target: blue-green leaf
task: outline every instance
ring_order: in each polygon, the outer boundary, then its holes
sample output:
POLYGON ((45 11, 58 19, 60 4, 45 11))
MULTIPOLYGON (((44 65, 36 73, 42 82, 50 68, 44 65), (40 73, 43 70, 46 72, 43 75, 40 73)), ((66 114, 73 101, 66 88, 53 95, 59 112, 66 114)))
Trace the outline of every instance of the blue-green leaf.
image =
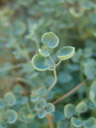
POLYGON ((37 111, 40 111, 45 108, 47 104, 46 105, 46 100, 44 99, 40 99, 42 100, 39 100, 35 107, 36 112, 37 111))
POLYGON ((82 126, 82 121, 80 119, 73 117, 72 116, 71 122, 74 127, 79 128, 82 126))
POLYGON ((50 68, 47 64, 46 62, 45 64, 45 58, 38 54, 36 54, 32 59, 32 61, 31 61, 34 68, 39 71, 45 71, 49 69, 50 68))
POLYGON ((39 54, 44 57, 48 57, 49 55, 49 53, 44 51, 45 50, 39 49, 39 54))
POLYGON ((55 111, 55 107, 52 103, 48 103, 46 107, 46 113, 49 114, 53 113, 55 111))
POLYGON ((85 121, 84 122, 84 128, 96 128, 96 119, 92 117, 91 118, 85 121))
POLYGON ((43 34, 42 38, 42 42, 48 46, 49 48, 53 48, 57 47, 59 43, 59 39, 56 35, 56 34, 52 32, 48 32, 44 34, 43 34))
POLYGON ((5 94, 4 97, 5 102, 8 106, 12 106, 16 103, 16 99, 13 93, 11 92, 9 92, 5 94))
POLYGON ((13 110, 9 109, 11 110, 7 110, 6 113, 6 117, 9 124, 12 124, 16 122, 17 118, 17 113, 13 110))
POLYGON ((75 107, 73 104, 67 104, 64 108, 64 114, 66 118, 70 118, 74 115, 76 114, 75 107))
POLYGON ((79 114, 83 113, 87 111, 87 107, 85 103, 83 101, 79 103, 76 107, 76 112, 79 114))
POLYGON ((39 112, 37 116, 39 117, 37 118, 43 119, 46 115, 46 111, 41 111, 43 112, 39 112))
POLYGON ((70 46, 67 46, 62 48, 58 51, 58 55, 57 55, 60 60, 65 60, 69 59, 73 56, 75 52, 75 48, 70 46))

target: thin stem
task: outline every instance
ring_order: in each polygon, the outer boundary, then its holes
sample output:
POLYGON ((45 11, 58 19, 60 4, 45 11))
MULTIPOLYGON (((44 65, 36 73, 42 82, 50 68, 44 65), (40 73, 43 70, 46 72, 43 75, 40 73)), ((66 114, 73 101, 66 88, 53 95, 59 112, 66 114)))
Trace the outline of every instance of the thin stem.
POLYGON ((56 68, 53 69, 54 77, 54 81, 50 87, 48 89, 48 94, 50 92, 55 85, 57 81, 57 77, 56 68))
MULTIPOLYGON (((50 55, 49 57, 54 66, 53 70, 54 76, 54 82, 53 82, 51 86, 50 84, 50 87, 48 89, 47 94, 51 91, 56 84, 57 80, 57 77, 56 68, 61 62, 60 60, 56 65, 52 57, 50 55)), ((51 69, 51 71, 52 71, 52 70, 51 69)))
POLYGON ((50 115, 48 113, 47 118, 49 122, 50 128, 53 128, 53 125, 52 120, 50 115))
POLYGON ((79 84, 74 88, 63 96, 61 97, 52 103, 55 105, 66 98, 73 94, 75 92, 87 82, 89 80, 85 80, 79 84))
POLYGON ((52 57, 50 55, 49 57, 52 62, 54 66, 55 68, 56 66, 56 65, 52 57))
POLYGON ((59 66, 61 62, 61 60, 59 60, 59 62, 55 65, 58 66, 59 66))

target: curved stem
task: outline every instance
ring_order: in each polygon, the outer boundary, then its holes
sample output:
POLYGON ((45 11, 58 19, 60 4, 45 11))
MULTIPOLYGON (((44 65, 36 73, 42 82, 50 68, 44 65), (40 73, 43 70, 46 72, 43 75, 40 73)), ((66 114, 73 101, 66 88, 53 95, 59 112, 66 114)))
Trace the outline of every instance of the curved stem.
POLYGON ((55 65, 58 66, 59 66, 61 62, 61 60, 59 60, 59 62, 55 65))
POLYGON ((63 96, 58 99, 52 103, 54 104, 54 105, 58 103, 71 95, 75 92, 87 82, 89 80, 85 80, 79 84, 74 88, 63 96))
POLYGON ((49 122, 50 128, 53 128, 52 120, 50 115, 47 115, 47 118, 49 122))
POLYGON ((57 77, 56 68, 53 69, 54 77, 54 81, 50 87, 48 88, 48 92, 46 93, 49 93, 55 85, 57 81, 57 77))
MULTIPOLYGON (((53 82, 51 86, 50 84, 50 87, 48 89, 47 94, 51 91, 56 84, 57 80, 57 77, 56 68, 61 62, 60 60, 56 65, 52 57, 50 55, 49 57, 54 66, 53 70, 54 76, 54 82, 53 82)), ((52 71, 52 70, 51 69, 51 71, 52 71)))

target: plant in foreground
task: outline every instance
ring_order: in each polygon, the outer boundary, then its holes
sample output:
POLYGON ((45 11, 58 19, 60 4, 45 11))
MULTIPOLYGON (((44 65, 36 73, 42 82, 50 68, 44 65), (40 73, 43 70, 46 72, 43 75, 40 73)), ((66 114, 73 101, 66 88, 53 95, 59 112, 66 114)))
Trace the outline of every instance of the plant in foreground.
MULTIPOLYGON (((54 54, 52 51, 52 50, 58 46, 59 42, 59 38, 52 32, 48 32, 44 34, 43 33, 42 39, 42 43, 43 41, 44 47, 38 50, 39 54, 38 52, 35 56, 33 56, 32 60, 32 64, 35 69, 39 71, 53 71, 54 76, 54 80, 53 82, 45 93, 45 98, 47 97, 50 92, 54 87, 56 84, 58 78, 57 75, 56 69, 60 64, 61 62, 71 58, 74 54, 75 52, 75 48, 70 46, 66 46, 60 49, 55 53, 58 53, 54 56, 56 56, 56 59, 53 58, 54 54)), ((46 103, 46 99, 45 99, 41 97, 41 98, 37 96, 38 97, 32 97, 32 101, 33 101, 37 102, 36 106, 36 110, 38 113, 38 117, 41 118, 45 118, 43 117, 47 116, 50 124, 50 128, 52 128, 52 126, 50 122, 50 116, 49 114, 53 113, 55 110, 55 108, 53 104, 51 103, 46 103)))

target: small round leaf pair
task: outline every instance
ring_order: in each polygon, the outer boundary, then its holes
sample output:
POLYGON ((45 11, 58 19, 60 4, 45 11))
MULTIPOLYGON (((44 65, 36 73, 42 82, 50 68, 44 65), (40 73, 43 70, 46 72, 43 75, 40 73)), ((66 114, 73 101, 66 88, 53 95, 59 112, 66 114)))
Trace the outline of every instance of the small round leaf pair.
POLYGON ((66 46, 62 48, 58 51, 58 58, 61 60, 65 60, 69 59, 73 56, 75 52, 75 48, 70 46, 66 46))

